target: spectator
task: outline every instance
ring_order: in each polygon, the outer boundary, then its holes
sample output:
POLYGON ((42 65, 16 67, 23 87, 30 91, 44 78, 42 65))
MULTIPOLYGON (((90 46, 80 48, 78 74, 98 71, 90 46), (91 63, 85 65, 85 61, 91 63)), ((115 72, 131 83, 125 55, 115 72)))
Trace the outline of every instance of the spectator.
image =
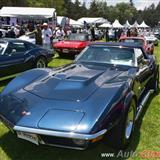
POLYGON ((109 42, 109 32, 107 27, 105 34, 106 34, 105 38, 106 36, 106 42, 109 42))
POLYGON ((17 39, 19 37, 20 29, 19 31, 19 26, 17 24, 14 29, 14 31, 17 39))
POLYGON ((51 29, 49 27, 48 29, 48 24, 47 23, 43 23, 42 37, 43 39, 43 47, 47 49, 51 49, 51 37, 53 36, 52 33, 51 29))
POLYGON ((2 35, 2 31, 0 31, 0 38, 2 38, 3 34, 2 35))
POLYGON ((36 26, 36 30, 35 30, 29 34, 35 33, 33 34, 35 34, 35 43, 38 45, 42 46, 43 45, 42 32, 41 27, 38 23, 36 26))
POLYGON ((130 27, 127 31, 127 37, 130 37, 131 35, 130 27))
POLYGON ((92 40, 95 41, 95 30, 93 26, 92 25, 91 30, 92 40))
POLYGON ((8 32, 7 37, 10 38, 16 38, 16 35, 14 31, 14 26, 12 26, 10 30, 8 32))
POLYGON ((59 40, 63 38, 62 37, 66 36, 65 35, 65 34, 64 30, 60 27, 59 28, 56 32, 56 36, 59 40))

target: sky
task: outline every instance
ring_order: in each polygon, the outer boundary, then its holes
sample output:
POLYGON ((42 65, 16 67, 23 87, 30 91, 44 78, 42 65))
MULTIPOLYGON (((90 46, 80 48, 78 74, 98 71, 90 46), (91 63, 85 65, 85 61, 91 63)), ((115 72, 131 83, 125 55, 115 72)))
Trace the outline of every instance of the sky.
MULTIPOLYGON (((143 10, 144 8, 150 6, 153 2, 156 6, 160 1, 160 0, 133 0, 133 2, 135 6, 138 10, 143 10)), ((108 5, 113 5, 113 6, 117 4, 117 3, 124 2, 128 3, 130 1, 128 0, 106 0, 106 1, 108 5)), ((93 0, 78 0, 81 2, 86 2, 87 7, 91 4, 89 3, 93 0)), ((105 1, 105 0, 101 0, 103 1, 105 1)), ((100 1, 102 1, 100 0, 98 0, 100 1)))

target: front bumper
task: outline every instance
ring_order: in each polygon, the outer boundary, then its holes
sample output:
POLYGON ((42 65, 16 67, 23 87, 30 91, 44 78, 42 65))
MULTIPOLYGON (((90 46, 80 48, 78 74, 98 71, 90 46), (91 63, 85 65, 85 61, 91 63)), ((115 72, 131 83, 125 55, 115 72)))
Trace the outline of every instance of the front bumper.
POLYGON ((83 48, 78 49, 74 48, 68 48, 70 49, 66 48, 54 48, 56 52, 66 54, 71 54, 75 55, 80 53, 83 49, 83 48))
POLYGON ((15 131, 19 131, 24 132, 37 134, 50 136, 61 137, 76 139, 87 140, 91 140, 99 137, 105 134, 108 131, 105 129, 100 131, 94 134, 82 134, 71 132, 67 132, 53 131, 49 130, 37 129, 25 127, 20 126, 16 126, 13 128, 15 131))
POLYGON ((39 140, 38 141, 39 144, 43 144, 53 146, 65 148, 75 149, 80 150, 85 150, 91 142, 93 140, 98 139, 98 138, 103 136, 107 131, 106 129, 100 131, 94 134, 82 134, 71 132, 65 132, 55 131, 39 129, 30 128, 26 127, 18 126, 14 126, 13 130, 17 132, 21 132, 26 133, 38 135, 37 136, 39 140), (84 143, 85 144, 81 145, 76 144, 73 142, 77 140, 84 141, 84 143))

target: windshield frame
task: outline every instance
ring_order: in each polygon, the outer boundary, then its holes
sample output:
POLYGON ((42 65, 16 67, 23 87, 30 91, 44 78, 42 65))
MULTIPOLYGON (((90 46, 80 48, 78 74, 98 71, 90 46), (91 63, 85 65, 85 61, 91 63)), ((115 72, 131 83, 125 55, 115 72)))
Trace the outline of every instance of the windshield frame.
POLYGON ((72 41, 82 41, 82 42, 90 40, 89 39, 89 38, 87 34, 78 34, 75 33, 71 34, 70 34, 67 39, 67 40, 72 41), (84 40, 76 39, 71 39, 69 38, 73 35, 74 36, 75 34, 75 37, 79 36, 83 36, 85 39, 84 40), (88 37, 88 38, 87 39, 87 37, 88 37))
MULTIPOLYGON (((81 63, 86 63, 95 64, 99 64, 114 65, 119 65, 123 66, 136 67, 135 52, 134 48, 132 48, 130 48, 134 50, 132 51, 134 52, 130 54, 133 54, 132 57, 132 65, 122 64, 118 63, 116 64, 104 62, 92 61, 84 61, 86 60, 82 61, 78 60, 83 56, 84 53, 85 55, 86 50, 90 48, 90 47, 94 47, 96 46, 91 46, 93 45, 85 47, 82 51, 76 58, 74 61, 74 62, 78 64, 81 63)), ((98 45, 99 47, 103 47, 118 48, 125 48, 128 49, 126 48, 131 49, 129 48, 130 47, 118 46, 110 46, 98 45)))

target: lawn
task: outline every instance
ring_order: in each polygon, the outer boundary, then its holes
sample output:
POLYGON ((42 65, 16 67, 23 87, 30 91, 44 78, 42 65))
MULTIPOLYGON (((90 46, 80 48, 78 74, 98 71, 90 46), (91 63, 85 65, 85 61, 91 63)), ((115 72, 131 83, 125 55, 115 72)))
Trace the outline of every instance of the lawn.
MULTIPOLYGON (((112 158, 102 158, 100 153, 112 153, 116 154, 116 152, 112 149, 107 146, 102 142, 91 148, 85 151, 79 151, 59 148, 46 146, 37 146, 26 141, 22 140, 16 138, 16 135, 13 135, 4 125, 0 123, 0 160, 86 160, 93 159, 91 160, 108 159, 112 158)), ((160 94, 155 96, 155 95, 150 98, 143 112, 139 122, 137 123, 136 128, 134 133, 134 137, 133 141, 129 147, 126 151, 130 153, 135 152, 137 156, 133 157, 131 156, 129 157, 126 155, 127 158, 122 158, 119 155, 119 159, 140 160, 142 159, 139 154, 145 150, 156 151, 160 151, 160 116, 159 118, 160 112, 160 94)), ((68 59, 61 59, 57 56, 49 65, 50 67, 54 67, 62 65, 72 61, 68 59)), ((160 62, 160 47, 156 47, 155 53, 158 59, 159 64, 160 62)), ((10 81, 7 80, 0 83, 0 90, 10 81)), ((112 159, 117 159, 116 157, 112 159)))

